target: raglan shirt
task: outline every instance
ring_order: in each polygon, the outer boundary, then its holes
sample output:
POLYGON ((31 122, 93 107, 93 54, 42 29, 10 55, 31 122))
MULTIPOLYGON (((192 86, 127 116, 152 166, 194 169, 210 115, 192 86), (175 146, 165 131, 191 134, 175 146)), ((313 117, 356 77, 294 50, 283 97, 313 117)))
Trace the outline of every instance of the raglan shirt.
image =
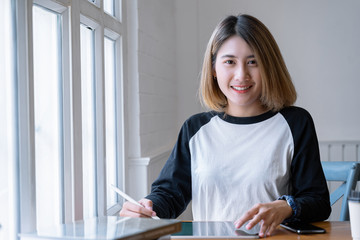
POLYGON ((321 165, 317 138, 313 121, 309 113, 304 109, 297 107, 287 107, 278 112, 270 111, 256 117, 235 117, 212 111, 197 114, 191 117, 183 124, 176 143, 170 156, 157 179, 152 185, 151 193, 145 198, 152 200, 154 210, 160 218, 176 218, 185 210, 188 203, 192 200, 193 220, 198 221, 234 221, 238 219, 256 203, 265 203, 280 199, 286 200, 293 209, 293 214, 289 220, 300 220, 310 222, 323 220, 327 219, 331 211, 328 189, 321 165))

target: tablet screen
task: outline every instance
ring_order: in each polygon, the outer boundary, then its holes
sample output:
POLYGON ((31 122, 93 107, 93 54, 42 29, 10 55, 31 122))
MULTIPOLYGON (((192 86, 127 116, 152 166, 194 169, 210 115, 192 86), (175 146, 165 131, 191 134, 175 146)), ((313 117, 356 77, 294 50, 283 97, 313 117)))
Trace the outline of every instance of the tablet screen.
POLYGON ((184 239, 185 238, 211 239, 212 238, 258 238, 258 229, 254 229, 248 230, 243 227, 239 229, 236 229, 233 222, 207 221, 197 221, 193 222, 182 222, 182 230, 179 232, 171 235, 172 239, 180 238, 184 239))

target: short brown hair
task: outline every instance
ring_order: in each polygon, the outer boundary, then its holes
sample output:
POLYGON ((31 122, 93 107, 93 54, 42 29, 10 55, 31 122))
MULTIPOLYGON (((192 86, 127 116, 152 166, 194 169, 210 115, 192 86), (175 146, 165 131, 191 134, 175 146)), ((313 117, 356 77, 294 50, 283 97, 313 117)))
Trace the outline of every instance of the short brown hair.
POLYGON ((216 111, 224 111, 227 106, 227 99, 220 89, 217 82, 213 76, 217 54, 219 49, 226 40, 235 35, 239 36, 244 39, 253 51, 258 64, 262 80, 262 91, 260 99, 263 105, 269 110, 278 111, 287 106, 293 105, 297 97, 296 91, 278 46, 272 35, 265 25, 255 17, 247 15, 239 15, 237 16, 229 16, 220 22, 214 31, 210 39, 205 53, 201 75, 200 87, 199 91, 202 103, 209 108, 216 111))

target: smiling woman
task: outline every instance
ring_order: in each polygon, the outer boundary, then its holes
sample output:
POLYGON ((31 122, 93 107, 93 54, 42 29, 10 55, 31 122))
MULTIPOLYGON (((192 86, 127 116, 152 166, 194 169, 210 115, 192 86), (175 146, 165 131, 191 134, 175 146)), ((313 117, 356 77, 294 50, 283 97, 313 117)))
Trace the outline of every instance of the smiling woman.
POLYGON ((204 102, 211 111, 194 114, 184 122, 173 150, 159 176, 152 185, 151 193, 139 201, 144 207, 140 208, 129 202, 124 204, 120 214, 124 216, 137 216, 148 217, 156 214, 163 218, 177 218, 191 201, 194 221, 232 221, 236 228, 244 227, 251 229, 258 225, 260 237, 270 236, 281 222, 299 220, 306 222, 324 220, 329 216, 331 210, 326 182, 321 166, 317 138, 312 118, 306 110, 291 105, 295 102, 296 92, 276 43, 264 24, 254 17, 247 15, 225 17, 215 29, 207 45, 201 78, 200 92, 204 102))

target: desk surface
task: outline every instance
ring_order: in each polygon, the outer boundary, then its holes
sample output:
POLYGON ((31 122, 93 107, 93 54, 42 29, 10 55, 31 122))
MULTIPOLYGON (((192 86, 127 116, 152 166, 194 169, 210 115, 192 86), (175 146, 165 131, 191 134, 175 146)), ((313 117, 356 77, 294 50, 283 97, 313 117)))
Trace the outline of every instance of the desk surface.
POLYGON ((304 240, 308 239, 325 240, 352 240, 350 226, 350 222, 347 221, 343 222, 330 222, 327 221, 323 222, 315 223, 314 225, 324 228, 327 232, 325 234, 321 234, 299 235, 282 228, 277 229, 276 234, 271 238, 274 239, 281 240, 285 239, 289 240, 294 239, 300 239, 304 240))
MULTIPOLYGON (((264 239, 283 240, 305 240, 309 239, 314 240, 352 240, 350 226, 350 222, 347 221, 343 222, 332 222, 327 221, 323 222, 314 223, 314 225, 324 228, 327 232, 323 234, 310 234, 298 235, 280 227, 276 230, 273 236, 264 239)), ((224 240, 223 238, 217 240, 224 240)), ((185 239, 188 240, 190 239, 185 239)))

